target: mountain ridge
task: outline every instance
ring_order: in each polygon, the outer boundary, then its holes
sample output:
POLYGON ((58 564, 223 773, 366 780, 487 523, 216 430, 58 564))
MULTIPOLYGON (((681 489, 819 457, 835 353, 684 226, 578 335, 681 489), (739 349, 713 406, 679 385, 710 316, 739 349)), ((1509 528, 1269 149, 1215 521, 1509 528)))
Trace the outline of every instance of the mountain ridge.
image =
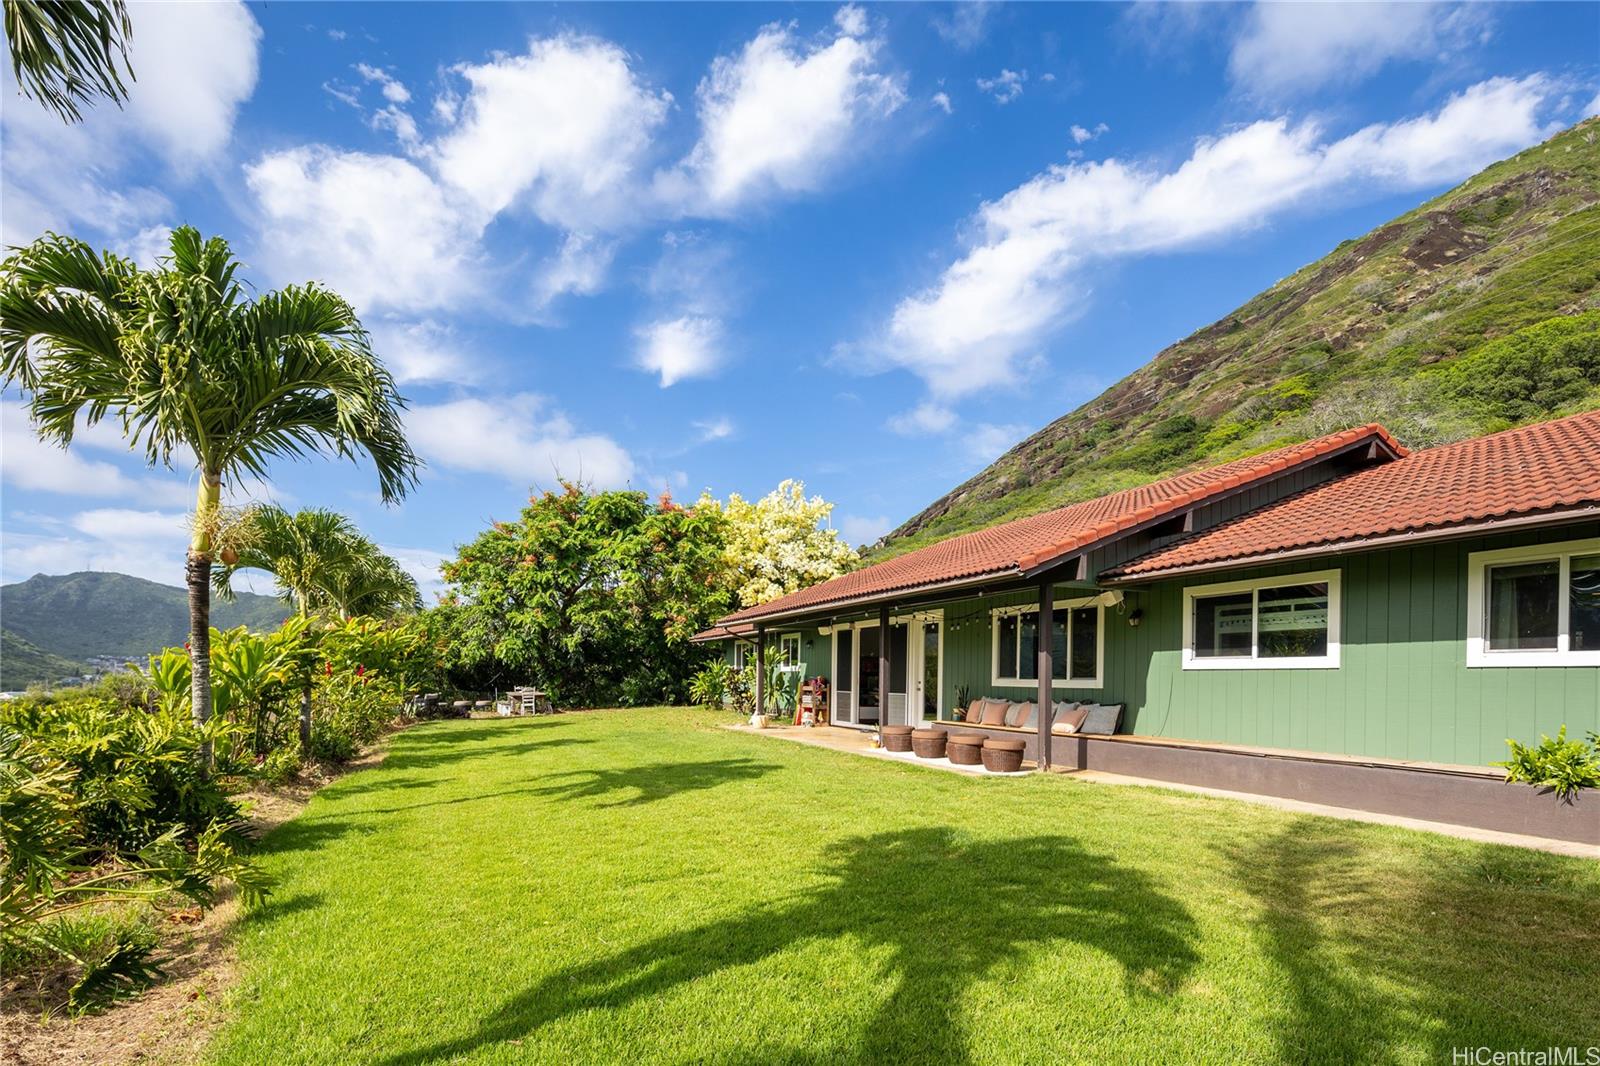
MULTIPOLYGON (((79 663, 98 656, 138 659, 162 648, 182 643, 188 635, 188 610, 186 589, 110 571, 82 571, 65 575, 37 574, 24 581, 0 586, 0 627, 43 653, 79 663)), ((278 598, 241 591, 233 604, 212 599, 212 624, 221 630, 243 625, 253 630, 274 630, 292 611, 278 598)))
POLYGON ((1095 398, 1048 424, 892 531, 867 553, 876 562, 960 533, 1366 422, 1382 422, 1410 446, 1428 446, 1600 405, 1600 128, 1600 118, 1591 118, 1503 161, 1297 270, 1214 322, 1167 347, 1095 398))

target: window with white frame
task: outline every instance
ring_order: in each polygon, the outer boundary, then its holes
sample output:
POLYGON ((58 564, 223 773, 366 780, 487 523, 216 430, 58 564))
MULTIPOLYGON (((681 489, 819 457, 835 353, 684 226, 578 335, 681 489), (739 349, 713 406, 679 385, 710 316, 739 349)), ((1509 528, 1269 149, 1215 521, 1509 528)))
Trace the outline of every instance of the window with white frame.
POLYGON ((800 655, 801 639, 799 634, 782 634, 779 638, 779 665, 785 668, 797 668, 801 662, 800 655))
POLYGON ((733 651, 733 666, 735 670, 744 670, 754 656, 754 644, 746 641, 735 641, 733 651))
POLYGON ((1339 664, 1340 618, 1340 572, 1333 570, 1184 588, 1184 669, 1229 669, 1336 668, 1339 664))
POLYGON ((1468 562, 1467 666, 1472 667, 1495 666, 1600 666, 1600 538, 1592 539, 1471 553, 1468 562))
MULTIPOLYGON (((1101 688, 1101 666, 1103 658, 1103 607, 1088 600, 1076 601, 1056 601, 1052 610, 1051 639, 1052 688, 1101 688)), ((1038 679, 1039 612, 1037 607, 996 608, 992 613, 992 684, 1036 687, 1038 679)))

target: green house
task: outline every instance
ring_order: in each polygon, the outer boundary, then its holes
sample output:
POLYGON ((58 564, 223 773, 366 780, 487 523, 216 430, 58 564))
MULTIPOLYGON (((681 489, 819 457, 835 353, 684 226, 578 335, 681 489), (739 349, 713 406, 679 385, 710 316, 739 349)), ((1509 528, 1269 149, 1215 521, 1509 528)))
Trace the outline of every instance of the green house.
POLYGON ((1488 764, 1505 757, 1507 737, 1531 743, 1565 725, 1572 736, 1600 730, 1600 411, 1410 453, 1377 424, 1343 432, 959 536, 728 616, 696 639, 724 641, 730 661, 743 664, 759 640, 803 676, 827 679, 829 726, 866 729, 903 724, 1023 739, 1039 768, 1093 769, 1600 842, 1600 809, 1531 801, 1499 780, 1488 764), (1065 710, 1076 703, 1095 708, 1086 733, 1065 710))

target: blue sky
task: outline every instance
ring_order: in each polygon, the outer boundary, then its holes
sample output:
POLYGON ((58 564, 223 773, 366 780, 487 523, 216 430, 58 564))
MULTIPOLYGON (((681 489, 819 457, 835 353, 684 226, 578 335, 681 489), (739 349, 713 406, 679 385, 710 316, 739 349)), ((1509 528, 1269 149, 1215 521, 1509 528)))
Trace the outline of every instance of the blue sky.
MULTIPOLYGON (((176 223, 228 236, 260 288, 319 278, 353 299, 411 403, 407 426, 427 465, 420 488, 397 509, 380 506, 371 470, 327 461, 279 465, 270 485, 235 486, 235 496, 343 509, 418 573, 559 476, 659 492, 761 495, 789 476, 836 502, 835 523, 854 543, 870 542, 1029 434, 1297 267, 1500 158, 1600 109, 1600 5, 871 5, 147 4, 134 5, 134 99, 69 130, 6 87, 0 226, 9 245, 54 228, 150 261, 176 223)), ((61 453, 33 443, 14 392, 4 405, 3 578, 107 568, 179 584, 192 472, 144 469, 103 426, 61 453)))

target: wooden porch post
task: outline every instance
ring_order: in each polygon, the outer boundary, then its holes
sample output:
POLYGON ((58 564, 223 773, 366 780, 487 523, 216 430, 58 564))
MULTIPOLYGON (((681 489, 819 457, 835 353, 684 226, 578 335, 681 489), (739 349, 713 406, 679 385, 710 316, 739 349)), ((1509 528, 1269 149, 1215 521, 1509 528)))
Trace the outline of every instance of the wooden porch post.
POLYGON ((889 703, 890 669, 889 634, 890 620, 889 605, 880 605, 879 618, 880 649, 879 658, 879 709, 877 731, 880 738, 887 722, 889 703))
POLYGON ((764 627, 758 624, 756 628, 755 693, 757 714, 764 714, 766 709, 765 692, 765 677, 764 648, 765 634, 764 627))
POLYGON ((1038 687, 1037 692, 1037 766, 1040 771, 1047 771, 1051 763, 1051 721, 1053 665, 1053 606, 1052 585, 1048 578, 1040 581, 1038 592, 1039 615, 1036 633, 1038 687))

